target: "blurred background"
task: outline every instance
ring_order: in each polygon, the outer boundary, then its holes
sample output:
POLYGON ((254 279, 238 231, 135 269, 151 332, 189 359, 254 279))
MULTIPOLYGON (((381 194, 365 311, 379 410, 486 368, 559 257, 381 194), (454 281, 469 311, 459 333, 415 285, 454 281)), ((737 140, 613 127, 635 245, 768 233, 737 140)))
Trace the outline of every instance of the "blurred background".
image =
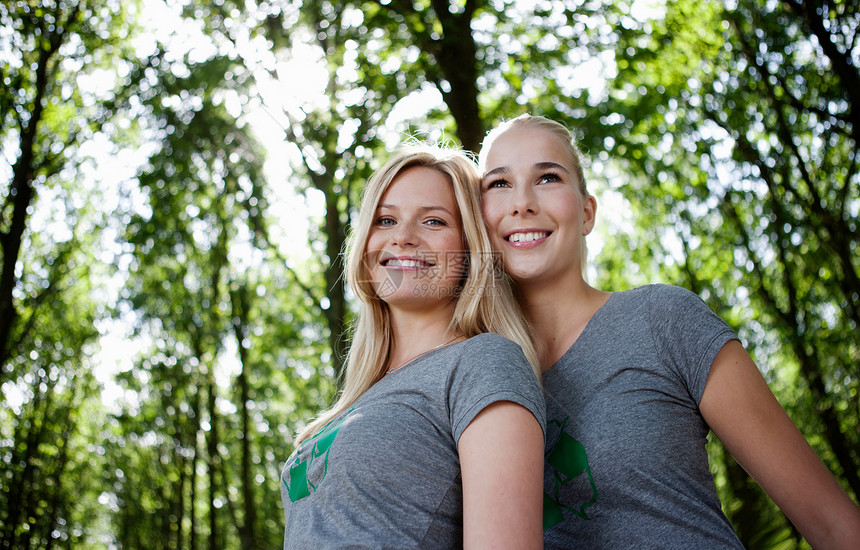
MULTIPOLYGON (((353 303, 341 276, 343 246, 365 178, 406 138, 440 141, 478 152, 484 132, 501 120, 526 112, 548 116, 572 127, 585 154, 588 186, 599 202, 597 231, 589 239, 589 279, 595 286, 620 290, 656 281, 691 288, 736 329, 789 414, 855 501, 860 493, 860 227, 860 11, 851 0, 353 0, 4 0, 0 5, 0 246, 0 549, 61 548, 198 549, 279 548, 284 534, 278 475, 296 429, 335 396, 353 303)), ((719 495, 740 539, 750 549, 808 548, 793 527, 714 440, 708 448, 719 495)))

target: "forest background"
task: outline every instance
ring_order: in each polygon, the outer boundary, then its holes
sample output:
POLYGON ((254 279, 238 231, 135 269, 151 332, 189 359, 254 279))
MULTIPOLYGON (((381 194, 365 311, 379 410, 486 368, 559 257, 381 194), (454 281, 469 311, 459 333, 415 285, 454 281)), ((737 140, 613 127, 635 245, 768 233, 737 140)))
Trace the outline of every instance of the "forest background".
MULTIPOLYGON (((675 283, 699 294, 738 331, 783 405, 855 501, 860 493, 860 283, 858 258, 860 93, 860 12, 850 0, 614 0, 163 0, 8 0, 0 3, 0 244, 3 248, 0 290, 0 548, 278 548, 283 537, 278 475, 296 429, 334 397, 353 303, 341 277, 341 252, 364 180, 406 136, 454 143, 476 152, 488 127, 528 110, 571 125, 588 157, 587 178, 600 203, 598 232, 591 242, 590 280, 598 287, 624 289, 651 282, 675 283)), ((794 528, 714 440, 708 446, 716 485, 727 515, 747 548, 808 548, 794 528)))

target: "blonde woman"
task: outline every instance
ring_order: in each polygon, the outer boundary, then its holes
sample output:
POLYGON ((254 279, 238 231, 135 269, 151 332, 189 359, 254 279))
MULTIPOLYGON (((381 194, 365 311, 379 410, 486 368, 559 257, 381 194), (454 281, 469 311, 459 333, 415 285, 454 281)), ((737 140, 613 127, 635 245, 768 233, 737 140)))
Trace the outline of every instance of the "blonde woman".
POLYGON ((348 251, 346 274, 359 306, 342 392, 334 406, 309 425, 296 439, 296 449, 283 470, 281 489, 285 512, 285 548, 542 548, 541 518, 545 403, 534 367, 537 360, 509 288, 496 268, 474 189, 478 176, 475 164, 461 153, 422 146, 397 153, 368 181, 348 251))
POLYGON ((514 279, 518 299, 540 347, 547 406, 547 441, 544 513, 547 548, 742 548, 718 501, 704 444, 711 429, 736 459, 750 473, 814 548, 856 549, 860 538, 860 509, 849 499, 778 403, 734 332, 696 294, 670 285, 650 285, 623 292, 608 292, 593 288, 584 280, 585 238, 594 227, 597 203, 587 190, 578 151, 566 127, 545 118, 523 115, 492 130, 481 149, 483 213, 494 243, 502 255, 506 272, 514 279))

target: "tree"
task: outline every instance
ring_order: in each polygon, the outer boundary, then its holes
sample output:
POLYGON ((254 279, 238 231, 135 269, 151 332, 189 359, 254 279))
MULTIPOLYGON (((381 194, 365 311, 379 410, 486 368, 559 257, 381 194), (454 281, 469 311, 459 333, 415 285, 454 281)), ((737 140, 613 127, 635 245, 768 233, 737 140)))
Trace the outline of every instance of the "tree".
POLYGON ((452 131, 466 150, 478 152, 488 122, 513 113, 539 94, 557 98, 565 93, 563 83, 568 75, 561 74, 571 62, 570 53, 581 46, 579 33, 605 8, 599 3, 581 2, 574 6, 567 2, 547 2, 531 11, 521 9, 512 1, 467 0, 454 2, 435 0, 423 2, 366 0, 343 2, 336 8, 329 1, 315 2, 323 10, 353 8, 364 14, 364 24, 384 46, 389 58, 396 53, 400 59, 411 61, 396 68, 400 79, 433 86, 441 94, 446 110, 430 116, 428 123, 453 119, 452 131))
POLYGON ((90 140, 113 132, 108 123, 117 117, 125 99, 121 90, 105 90, 93 85, 91 74, 120 65, 126 52, 123 39, 131 26, 121 6, 105 6, 92 2, 59 1, 36 4, 26 2, 4 3, 0 8, 0 23, 3 27, 0 102, 0 140, 6 153, 1 161, 3 203, 0 213, 0 244, 3 256, 0 272, 0 384, 3 390, 0 425, 2 475, 0 479, 0 548, 50 547, 55 544, 70 544, 87 536, 86 516, 96 501, 77 502, 81 495, 93 496, 92 479, 85 474, 91 460, 85 435, 93 428, 81 411, 91 411, 97 388, 88 361, 99 333, 95 324, 109 313, 92 280, 107 278, 111 274, 100 248, 105 221, 97 207, 102 191, 75 181, 93 162, 86 147, 90 140))
MULTIPOLYGON (((3 256, 0 287, 0 382, 12 372, 7 360, 17 351, 21 328, 31 326, 27 321, 29 307, 40 304, 41 299, 21 300, 14 293, 19 280, 16 274, 26 236, 28 216, 40 191, 51 189, 63 169, 74 165, 79 145, 109 119, 115 103, 103 100, 92 106, 86 105, 81 93, 66 83, 66 78, 87 62, 98 66, 117 62, 110 53, 119 40, 119 35, 128 31, 121 11, 98 7, 95 3, 56 1, 41 4, 37 7, 29 3, 19 2, 0 7, 0 20, 11 32, 5 36, 7 51, 20 53, 4 61, 2 71, 3 87, 0 97, 0 132, 4 145, 17 150, 4 191, 3 207, 0 211, 0 240, 3 256), (75 108, 90 116, 70 117, 75 108)), ((54 291, 48 286, 45 293, 54 291)))
POLYGON ((233 26, 237 16, 230 5, 207 8, 191 4, 184 8, 208 29, 212 47, 205 59, 159 47, 148 62, 148 86, 140 93, 141 122, 157 136, 156 148, 138 177, 148 205, 132 218, 125 235, 133 251, 126 299, 139 318, 138 333, 153 344, 149 355, 138 359, 135 367, 123 376, 123 384, 139 397, 125 404, 116 421, 111 454, 121 466, 111 482, 121 512, 113 520, 119 540, 125 547, 149 547, 155 539, 165 548, 194 547, 272 547, 281 537, 278 484, 262 484, 264 480, 278 479, 277 461, 289 455, 292 433, 300 419, 307 418, 330 390, 326 377, 308 377, 320 369, 322 322, 294 280, 307 275, 302 268, 289 268, 277 245, 269 240, 271 214, 259 145, 239 115, 254 79, 237 54, 237 36, 248 28, 233 26))
MULTIPOLYGON (((0 548, 61 545, 185 548, 271 547, 280 544, 279 462, 289 456, 294 431, 332 398, 343 363, 351 312, 340 261, 363 182, 406 137, 456 142, 476 152, 486 127, 528 109, 572 124, 591 160, 592 188, 623 196, 629 228, 608 228, 593 274, 597 284, 618 289, 653 280, 678 283, 700 294, 741 333, 780 399, 833 471, 856 496, 858 463, 857 220, 857 12, 847 2, 708 3, 674 0, 643 11, 643 2, 542 2, 529 9, 511 0, 190 1, 165 5, 181 15, 182 41, 165 32, 149 52, 137 32, 138 4, 59 0, 1 4, 0 135, 6 155, 0 162, 4 205, 0 213, 0 387, 0 548), (112 404, 102 404, 91 358, 104 319, 132 320, 143 349, 117 377, 123 395, 112 404), (305 260, 292 256, 283 212, 281 186, 323 206, 312 216, 305 260), (280 125, 286 175, 264 171, 265 151, 247 123, 261 109, 280 125), (136 153, 146 160, 133 175, 137 190, 107 182, 104 156, 91 152, 99 142, 112 158, 136 153), (309 57, 320 62, 317 96, 283 102, 294 89, 318 84, 301 69, 309 57), (127 277, 116 305, 104 289, 127 277)), ((801 544, 798 534, 717 444, 708 448, 725 510, 748 548, 801 544)))

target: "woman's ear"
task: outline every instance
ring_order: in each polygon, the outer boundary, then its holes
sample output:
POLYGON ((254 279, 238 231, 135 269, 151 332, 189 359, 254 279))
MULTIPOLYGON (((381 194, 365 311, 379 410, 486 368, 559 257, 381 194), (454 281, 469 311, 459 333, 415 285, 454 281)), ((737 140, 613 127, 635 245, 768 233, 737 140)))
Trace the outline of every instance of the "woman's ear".
POLYGON ((592 231, 595 224, 596 218, 597 203, 595 197, 589 195, 584 198, 583 208, 584 212, 583 225, 583 235, 588 235, 592 231))

